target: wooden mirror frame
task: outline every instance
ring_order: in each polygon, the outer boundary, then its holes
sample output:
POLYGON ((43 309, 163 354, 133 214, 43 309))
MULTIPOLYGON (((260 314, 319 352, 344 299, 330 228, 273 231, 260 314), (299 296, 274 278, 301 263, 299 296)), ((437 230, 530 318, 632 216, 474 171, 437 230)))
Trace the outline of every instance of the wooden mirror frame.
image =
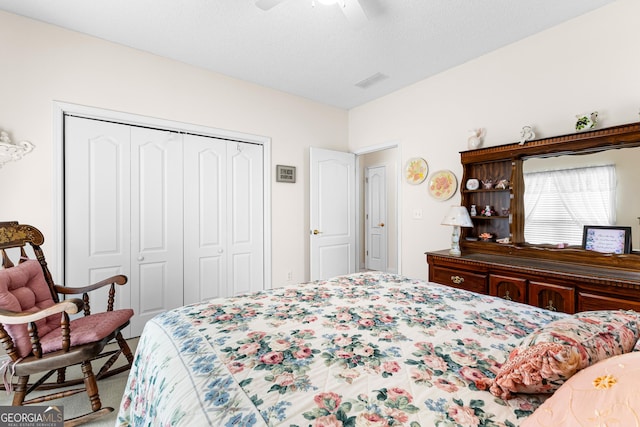
POLYGON ((468 175, 469 166, 474 164, 511 161, 511 218, 509 226, 511 244, 505 244, 470 241, 463 239, 466 235, 464 229, 461 240, 462 250, 477 252, 529 257, 551 260, 571 262, 633 270, 640 270, 640 254, 636 253, 618 255, 610 254, 602 254, 574 247, 559 249, 549 245, 537 245, 526 243, 524 237, 524 192, 523 161, 529 158, 591 153, 607 150, 640 146, 640 122, 542 139, 528 141, 522 145, 515 143, 460 152, 463 169, 463 175, 460 188, 462 205, 467 205, 464 188, 468 175))

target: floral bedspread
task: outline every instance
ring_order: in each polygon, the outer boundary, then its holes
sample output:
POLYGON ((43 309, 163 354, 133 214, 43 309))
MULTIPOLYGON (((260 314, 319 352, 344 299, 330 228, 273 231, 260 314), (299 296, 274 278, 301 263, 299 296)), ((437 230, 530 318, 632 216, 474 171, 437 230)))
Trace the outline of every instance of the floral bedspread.
POLYGON ((140 339, 119 411, 117 424, 124 426, 370 426, 450 427, 457 426, 517 426, 545 400, 543 396, 529 395, 506 401, 496 398, 486 390, 487 378, 493 378, 513 347, 539 325, 545 324, 564 315, 495 298, 389 274, 366 273, 265 291, 240 297, 213 300, 169 311, 148 322, 140 339))

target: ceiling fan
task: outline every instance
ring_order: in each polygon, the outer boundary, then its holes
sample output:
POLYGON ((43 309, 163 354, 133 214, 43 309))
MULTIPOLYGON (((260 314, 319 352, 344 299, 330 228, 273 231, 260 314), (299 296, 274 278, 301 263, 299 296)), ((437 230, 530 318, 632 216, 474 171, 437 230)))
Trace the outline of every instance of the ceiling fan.
MULTIPOLYGON (((351 26, 355 29, 363 27, 368 21, 367 16, 359 0, 317 0, 320 3, 326 5, 332 5, 336 4, 340 7, 351 26)), ((256 6, 261 9, 266 11, 288 0, 256 0, 256 6)), ((315 4, 315 0, 311 0, 312 4, 315 4)))

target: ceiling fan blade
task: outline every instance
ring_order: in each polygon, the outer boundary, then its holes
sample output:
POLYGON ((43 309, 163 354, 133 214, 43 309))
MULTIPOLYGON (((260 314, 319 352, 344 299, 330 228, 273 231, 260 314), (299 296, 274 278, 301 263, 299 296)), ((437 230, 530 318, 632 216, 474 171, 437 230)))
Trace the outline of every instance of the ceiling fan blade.
POLYGON ((259 8, 266 11, 271 9, 272 8, 285 1, 286 0, 256 0, 256 1, 255 5, 259 8))
POLYGON ((344 3, 341 8, 352 28, 358 29, 364 26, 368 23, 368 18, 359 0, 344 0, 344 3))

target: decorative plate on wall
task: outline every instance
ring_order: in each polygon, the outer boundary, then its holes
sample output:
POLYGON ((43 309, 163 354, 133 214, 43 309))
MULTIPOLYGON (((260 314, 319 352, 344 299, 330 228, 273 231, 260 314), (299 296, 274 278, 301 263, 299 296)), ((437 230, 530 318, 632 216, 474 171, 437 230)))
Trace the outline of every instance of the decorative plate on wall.
POLYGON ((428 165, 426 161, 422 158, 418 157, 414 157, 409 159, 406 163, 405 168, 405 178, 407 183, 415 185, 422 183, 426 178, 428 174, 428 165))
POLYGON ((434 173, 431 177, 429 183, 429 192, 431 196, 438 200, 444 201, 450 199, 455 193, 457 189, 457 179, 451 170, 441 170, 434 173))

